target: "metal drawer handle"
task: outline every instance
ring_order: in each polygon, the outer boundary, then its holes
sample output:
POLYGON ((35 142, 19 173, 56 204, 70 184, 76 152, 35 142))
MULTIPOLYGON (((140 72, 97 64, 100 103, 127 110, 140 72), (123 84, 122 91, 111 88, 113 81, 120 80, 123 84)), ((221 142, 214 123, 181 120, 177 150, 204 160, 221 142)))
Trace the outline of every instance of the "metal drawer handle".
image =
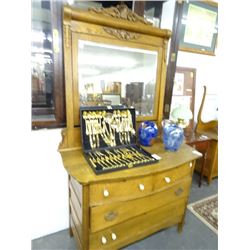
POLYGON ((139 188, 142 192, 143 191, 145 187, 144 186, 143 184, 139 184, 139 188))
POLYGON ((171 181, 170 177, 165 177, 165 181, 166 183, 170 183, 171 181))
POLYGON ((103 192, 104 197, 108 197, 109 196, 109 192, 106 188, 103 192))
POLYGON ((175 192, 176 196, 180 196, 183 192, 184 191, 183 188, 178 188, 175 192))
POLYGON ((117 238, 116 234, 114 233, 112 233, 111 236, 112 240, 116 240, 117 238))
POLYGON ((104 215, 105 220, 108 221, 112 221, 118 216, 118 212, 112 211, 108 212, 108 213, 104 215))
POLYGON ((107 243, 107 240, 105 236, 102 236, 101 241, 103 245, 107 243))

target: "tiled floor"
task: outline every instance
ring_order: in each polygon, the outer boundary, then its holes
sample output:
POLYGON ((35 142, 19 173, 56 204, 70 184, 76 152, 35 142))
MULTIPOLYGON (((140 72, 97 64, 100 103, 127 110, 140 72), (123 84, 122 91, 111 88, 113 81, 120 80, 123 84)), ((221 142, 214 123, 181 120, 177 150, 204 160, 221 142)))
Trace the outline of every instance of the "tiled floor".
MULTIPOLYGON (((123 250, 144 249, 153 250, 157 249, 178 250, 214 250, 218 249, 218 236, 213 232, 190 212, 191 211, 187 210, 183 232, 179 234, 176 226, 163 230, 135 243, 123 248, 123 250)), ((77 249, 74 239, 69 237, 68 230, 64 230, 38 239, 32 241, 32 249, 55 250, 73 250, 77 249)), ((198 176, 195 172, 194 176, 189 201, 190 203, 218 193, 218 179, 214 179, 209 187, 204 180, 200 189, 198 186, 198 176)))

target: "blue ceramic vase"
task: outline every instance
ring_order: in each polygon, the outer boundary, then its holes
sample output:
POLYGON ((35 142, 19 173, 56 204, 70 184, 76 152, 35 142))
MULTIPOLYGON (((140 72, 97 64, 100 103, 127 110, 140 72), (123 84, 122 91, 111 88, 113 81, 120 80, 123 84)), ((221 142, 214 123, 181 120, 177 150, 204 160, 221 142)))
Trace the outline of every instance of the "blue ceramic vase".
POLYGON ((145 121, 140 124, 138 131, 139 137, 139 141, 141 145, 146 146, 150 146, 152 145, 154 140, 157 136, 158 134, 158 130, 157 125, 153 122, 149 121, 145 121))
POLYGON ((177 151, 183 142, 184 138, 184 132, 183 128, 179 127, 178 124, 175 123, 169 120, 163 120, 162 124, 163 128, 163 139, 164 145, 166 150, 171 151, 177 151))

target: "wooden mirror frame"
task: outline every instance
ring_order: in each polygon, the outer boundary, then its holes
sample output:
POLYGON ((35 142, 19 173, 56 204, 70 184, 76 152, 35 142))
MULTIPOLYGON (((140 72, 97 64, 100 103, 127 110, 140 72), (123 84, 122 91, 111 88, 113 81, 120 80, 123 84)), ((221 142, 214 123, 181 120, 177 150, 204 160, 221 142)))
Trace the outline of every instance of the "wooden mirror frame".
POLYGON ((59 146, 59 150, 68 150, 81 147, 79 120, 79 102, 77 60, 77 53, 76 40, 82 37, 99 42, 106 41, 113 45, 117 45, 131 47, 131 45, 138 48, 153 48, 158 54, 155 101, 155 113, 151 118, 146 116, 136 120, 139 122, 145 120, 154 120, 159 126, 163 118, 163 106, 165 90, 166 68, 166 58, 169 39, 171 35, 171 31, 157 28, 142 17, 131 11, 124 3, 116 7, 104 8, 90 8, 87 10, 78 9, 65 5, 63 11, 63 26, 64 48, 65 93, 66 99, 66 112, 67 128, 62 130, 62 141, 59 146))

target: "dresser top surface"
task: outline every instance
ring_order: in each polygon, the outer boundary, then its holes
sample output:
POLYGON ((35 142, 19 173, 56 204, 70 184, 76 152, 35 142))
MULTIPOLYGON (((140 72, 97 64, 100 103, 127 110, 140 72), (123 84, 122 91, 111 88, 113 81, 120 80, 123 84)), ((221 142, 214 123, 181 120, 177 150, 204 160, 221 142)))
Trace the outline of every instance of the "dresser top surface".
POLYGON ((160 172, 177 167, 183 164, 201 157, 193 148, 185 144, 182 145, 178 151, 174 152, 170 152, 164 149, 163 143, 159 139, 153 146, 149 147, 144 147, 148 152, 152 154, 156 154, 162 158, 157 163, 140 167, 139 167, 98 175, 95 174, 85 159, 81 149, 77 149, 69 151, 60 152, 61 154, 64 166, 69 175, 75 178, 79 183, 86 184, 94 182, 110 181, 115 180, 148 175, 160 172))

